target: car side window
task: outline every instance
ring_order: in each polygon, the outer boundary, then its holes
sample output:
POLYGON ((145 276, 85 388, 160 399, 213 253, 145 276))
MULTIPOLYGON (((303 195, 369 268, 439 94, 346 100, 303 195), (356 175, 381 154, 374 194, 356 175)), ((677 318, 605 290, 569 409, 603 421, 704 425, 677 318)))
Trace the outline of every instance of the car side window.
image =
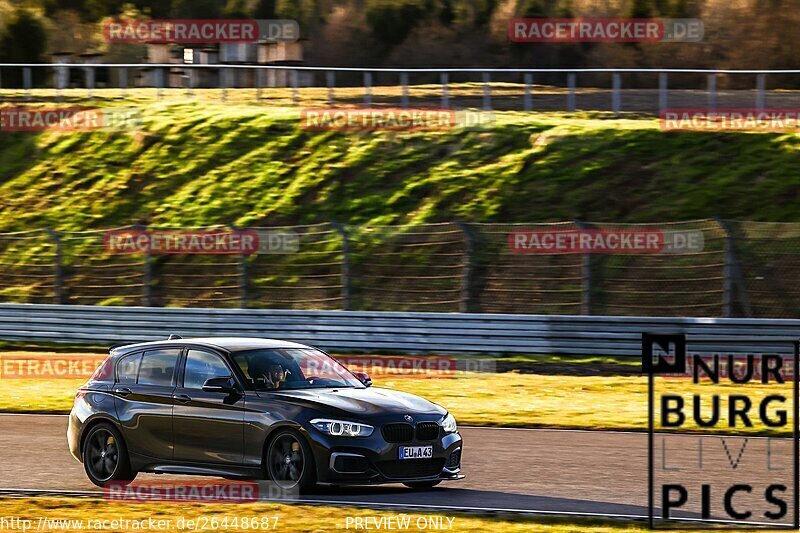
POLYGON ((121 384, 136 384, 140 363, 142 353, 136 353, 122 357, 117 364, 117 382, 121 384))
POLYGON ((197 350, 189 350, 187 356, 184 377, 184 388, 195 389, 202 389, 203 385, 208 379, 228 377, 232 375, 231 371, 219 355, 208 352, 197 350))
POLYGON ((138 385, 167 386, 172 386, 176 365, 180 355, 181 349, 161 349, 159 350, 151 350, 144 352, 140 366, 138 381, 138 385))

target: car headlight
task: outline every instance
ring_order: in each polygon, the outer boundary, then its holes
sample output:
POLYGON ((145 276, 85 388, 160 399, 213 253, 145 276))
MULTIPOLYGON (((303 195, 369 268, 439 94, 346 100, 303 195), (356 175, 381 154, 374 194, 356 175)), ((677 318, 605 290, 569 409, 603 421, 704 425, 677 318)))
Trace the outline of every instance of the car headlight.
POLYGON ((334 436, 357 437, 366 437, 371 435, 374 429, 373 426, 353 422, 325 419, 313 419, 310 423, 318 430, 328 435, 334 436))
POLYGON ((457 424, 455 419, 452 414, 448 414, 440 423, 445 433, 455 433, 457 430, 457 424))

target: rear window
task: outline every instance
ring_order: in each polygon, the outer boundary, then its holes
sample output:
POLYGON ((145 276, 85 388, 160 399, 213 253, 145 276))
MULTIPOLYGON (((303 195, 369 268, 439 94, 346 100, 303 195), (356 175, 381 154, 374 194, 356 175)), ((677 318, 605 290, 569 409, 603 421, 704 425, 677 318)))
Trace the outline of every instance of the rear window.
POLYGON ((121 384, 135 384, 138 374, 141 357, 141 353, 134 353, 136 354, 127 355, 120 359, 117 365, 117 382, 121 384))
POLYGON ((163 349, 161 350, 152 350, 144 352, 139 371, 138 384, 142 385, 163 386, 171 386, 173 383, 173 378, 181 349, 163 349))

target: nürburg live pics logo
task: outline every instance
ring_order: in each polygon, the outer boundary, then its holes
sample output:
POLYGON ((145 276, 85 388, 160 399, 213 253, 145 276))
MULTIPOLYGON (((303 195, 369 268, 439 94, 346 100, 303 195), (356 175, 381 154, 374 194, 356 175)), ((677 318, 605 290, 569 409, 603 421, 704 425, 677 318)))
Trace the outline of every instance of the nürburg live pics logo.
MULTIPOLYGON (((739 335, 706 337, 680 334, 642 333, 642 368, 648 379, 648 519, 650 528, 673 527, 680 523, 694 529, 736 525, 775 529, 798 528, 799 451, 798 446, 798 382, 797 365, 800 341, 788 338, 739 335)), ((685 326, 702 330, 702 323, 685 326)))

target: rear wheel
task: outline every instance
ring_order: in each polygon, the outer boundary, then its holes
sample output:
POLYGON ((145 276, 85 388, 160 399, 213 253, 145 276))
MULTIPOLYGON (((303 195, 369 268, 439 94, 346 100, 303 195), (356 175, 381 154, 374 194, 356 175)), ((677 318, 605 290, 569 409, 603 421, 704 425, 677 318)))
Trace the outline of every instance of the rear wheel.
POLYGON ((132 482, 136 475, 131 469, 127 449, 119 431, 110 424, 103 423, 91 428, 84 441, 83 450, 83 461, 86 473, 92 483, 101 487, 107 487, 111 485, 126 485, 132 482))
POLYGON ((437 481, 414 482, 409 482, 403 484, 410 488, 419 490, 432 488, 440 484, 442 480, 435 480, 437 481))
POLYGON ((308 491, 316 484, 316 477, 314 461, 310 447, 302 436, 294 430, 281 430, 271 441, 266 454, 266 469, 269 479, 282 489, 286 490, 297 489, 302 492, 308 491))

